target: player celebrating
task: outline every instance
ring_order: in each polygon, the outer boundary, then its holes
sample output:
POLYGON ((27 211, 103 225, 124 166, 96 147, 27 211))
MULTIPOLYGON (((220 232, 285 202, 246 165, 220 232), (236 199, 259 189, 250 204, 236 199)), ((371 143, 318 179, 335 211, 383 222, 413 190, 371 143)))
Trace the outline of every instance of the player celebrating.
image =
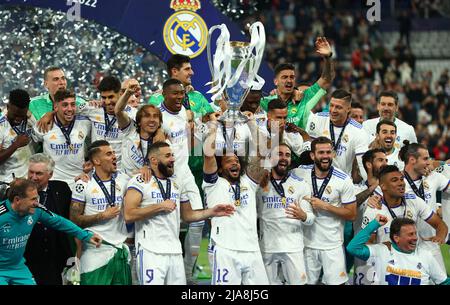
POLYGON ((371 148, 380 147, 385 150, 388 162, 389 165, 393 165, 397 166, 402 171, 404 167, 404 162, 400 160, 399 155, 400 149, 395 147, 395 142, 397 138, 397 126, 391 121, 386 120, 382 120, 377 123, 376 130, 376 137, 374 141, 370 145, 371 148))
POLYGON ((60 180, 65 182, 70 186, 72 191, 75 184, 74 178, 81 174, 84 161, 84 154, 87 136, 91 133, 91 123, 85 116, 76 116, 75 95, 71 91, 64 90, 58 91, 55 95, 55 109, 56 113, 54 119, 55 121, 50 131, 44 134, 39 131, 37 126, 34 127, 33 138, 36 142, 43 142, 43 147, 44 153, 50 156, 55 162, 55 166, 53 178, 56 180, 60 180))
POLYGON ((95 169, 92 178, 86 183, 81 180, 77 181, 72 197, 71 212, 71 220, 80 226, 96 233, 103 238, 103 244, 101 248, 86 247, 83 251, 80 259, 81 263, 81 285, 110 285, 114 284, 125 285, 131 284, 131 275, 129 263, 130 257, 128 249, 124 243, 127 237, 127 230, 123 215, 122 208, 128 177, 122 174, 117 174, 117 159, 115 153, 109 143, 104 140, 99 140, 92 143, 88 150, 88 157, 95 169))
POLYGON ((386 216, 379 214, 366 227, 356 235, 347 247, 347 250, 353 255, 361 259, 366 261, 370 259, 374 261, 375 276, 374 281, 376 284, 387 285, 429 285, 434 283, 442 285, 450 285, 450 280, 446 274, 438 265, 431 254, 426 250, 420 249, 417 245, 418 238, 414 220, 407 218, 400 217, 393 220, 389 228, 390 243, 386 244, 366 245, 370 238, 371 233, 384 227, 390 221, 386 216))
POLYGON ((187 222, 196 222, 211 217, 232 215, 234 208, 230 205, 220 204, 210 209, 202 210, 193 210, 178 178, 174 176, 174 156, 168 143, 162 142, 157 142, 150 147, 148 156, 152 173, 151 183, 145 183, 140 175, 135 176, 129 181, 127 193, 125 199, 125 218, 128 223, 135 222, 136 239, 136 245, 138 256, 138 275, 141 285, 160 285, 165 284, 172 285, 176 284, 181 285, 186 284, 186 280, 182 254, 181 244, 179 240, 180 217, 187 222))
POLYGON ((332 141, 325 137, 319 137, 311 142, 311 157, 314 161, 314 165, 301 166, 293 172, 305 180, 307 184, 312 185, 313 196, 307 199, 314 209, 316 218, 312 225, 304 228, 305 248, 305 256, 308 284, 317 284, 322 268, 323 272, 322 283, 329 285, 337 285, 344 284, 348 279, 346 271, 345 257, 343 245, 344 221, 354 221, 356 216, 356 199, 354 193, 354 187, 350 177, 338 169, 332 166, 332 141))
POLYGON ((316 138, 320 136, 324 136, 331 139, 334 150, 336 155, 333 161, 335 167, 341 170, 345 173, 350 174, 352 170, 353 162, 356 156, 361 175, 365 178, 361 157, 368 150, 368 136, 359 123, 349 118, 349 114, 351 107, 351 94, 345 90, 339 89, 332 92, 330 103, 330 112, 324 112, 315 114, 310 116, 307 125, 307 132, 312 138, 316 138))
POLYGON ((270 284, 279 284, 283 282, 290 285, 302 285, 307 283, 303 252, 303 226, 311 225, 315 218, 310 204, 302 198, 311 196, 311 190, 308 184, 289 170, 291 163, 291 151, 288 145, 281 144, 272 151, 272 160, 275 165, 270 172, 270 183, 265 187, 259 189, 257 195, 257 204, 260 229, 259 233, 261 250, 267 274, 270 284), (278 272, 281 267, 283 279, 279 279, 278 272))

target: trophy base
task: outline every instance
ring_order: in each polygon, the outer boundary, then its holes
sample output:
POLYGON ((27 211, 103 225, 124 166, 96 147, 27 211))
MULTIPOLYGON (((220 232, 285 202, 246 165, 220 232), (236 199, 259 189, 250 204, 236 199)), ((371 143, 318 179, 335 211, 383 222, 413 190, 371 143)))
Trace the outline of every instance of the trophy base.
POLYGON ((244 124, 248 122, 248 117, 246 116, 241 112, 240 111, 226 110, 223 115, 218 118, 218 122, 219 121, 226 124, 227 125, 244 124))

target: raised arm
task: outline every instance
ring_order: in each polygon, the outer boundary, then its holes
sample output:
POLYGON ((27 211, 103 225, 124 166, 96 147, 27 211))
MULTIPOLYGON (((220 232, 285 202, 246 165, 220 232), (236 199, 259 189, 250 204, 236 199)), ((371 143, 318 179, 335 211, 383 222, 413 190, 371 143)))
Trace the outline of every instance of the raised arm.
POLYGON ((252 116, 251 116, 249 121, 247 123, 251 134, 252 140, 250 143, 250 154, 248 159, 248 163, 246 173, 252 180, 259 184, 262 180, 266 171, 262 165, 262 161, 268 153, 272 147, 270 139, 263 143, 259 143, 260 137, 256 123, 252 116))
POLYGON ((209 129, 207 136, 203 145, 204 156, 204 160, 203 169, 204 174, 212 174, 217 173, 218 167, 215 156, 215 148, 216 144, 215 144, 217 129, 217 122, 216 120, 208 122, 209 129))
POLYGON ((139 90, 138 85, 130 83, 123 94, 122 95, 117 102, 115 106, 115 114, 117 119, 118 125, 120 129, 123 129, 129 125, 130 121, 131 120, 127 114, 124 110, 127 105, 129 99, 135 92, 139 90))
POLYGON ((332 54, 331 48, 328 42, 325 37, 317 37, 315 44, 316 48, 316 52, 324 59, 324 65, 321 76, 318 81, 317 81, 320 87, 326 90, 331 87, 333 81, 335 77, 335 72, 333 63, 331 58, 332 54))
POLYGON ((380 227, 387 223, 387 219, 385 216, 378 214, 374 220, 373 220, 363 229, 356 235, 353 238, 350 242, 347 247, 347 251, 352 255, 360 259, 365 261, 369 259, 370 255, 370 249, 366 244, 369 240, 373 231, 377 230, 380 227))

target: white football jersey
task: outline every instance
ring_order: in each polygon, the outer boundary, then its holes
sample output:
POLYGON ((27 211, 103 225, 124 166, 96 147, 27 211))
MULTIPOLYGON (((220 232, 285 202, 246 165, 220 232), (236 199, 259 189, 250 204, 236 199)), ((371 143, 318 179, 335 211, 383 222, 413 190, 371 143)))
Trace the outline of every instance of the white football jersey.
MULTIPOLYGON (((404 202, 397 206, 390 209, 395 215, 397 217, 406 217, 413 220, 417 223, 418 220, 421 219, 425 221, 432 217, 434 213, 430 207, 420 198, 413 194, 406 193, 404 197, 404 202)), ((383 202, 381 210, 375 209, 367 206, 363 219, 361 228, 363 229, 375 218, 378 213, 387 217, 388 221, 385 225, 379 228, 376 233, 377 236, 376 241, 377 243, 381 243, 390 241, 389 232, 390 234, 390 227, 393 217, 389 211, 385 203, 383 202)))
MULTIPOLYGON (((13 173, 16 178, 27 176, 28 168, 28 160, 35 150, 33 140, 27 145, 19 148, 6 160, 0 165, 0 181, 6 182, 10 183, 13 179, 13 173)), ((5 115, 0 116, 0 150, 5 150, 10 147, 17 137, 17 134, 10 124, 5 113, 5 115)), ((37 123, 32 115, 24 126, 24 131, 28 136, 32 135, 33 126, 37 123)), ((21 129, 21 126, 17 127, 21 129)))
MULTIPOLYGON (((106 241, 118 247, 120 247, 127 237, 127 229, 123 214, 123 204, 129 178, 125 175, 120 173, 114 178, 115 182, 115 205, 121 207, 121 213, 116 217, 88 227, 86 229, 96 233, 102 237, 106 241)), ((105 211, 109 207, 109 203, 99 184, 95 180, 93 177, 87 183, 80 180, 78 180, 72 193, 72 200, 85 204, 84 215, 88 216, 97 214, 105 211)), ((111 196, 111 180, 106 181, 102 181, 110 196, 111 196)))
POLYGON ((398 167, 400 171, 403 171, 404 167, 405 166, 403 161, 401 161, 399 157, 399 153, 400 149, 398 148, 394 148, 394 150, 391 154, 387 155, 386 156, 388 165, 394 165, 398 167))
MULTIPOLYGON (((282 185, 284 190, 286 201, 283 205, 282 198, 270 181, 265 189, 259 188, 257 194, 257 206, 259 222, 260 248, 262 252, 269 253, 278 253, 303 252, 303 225, 312 225, 315 217, 311 206, 307 201, 303 200, 304 196, 311 197, 312 195, 310 186, 304 180, 293 173, 290 173, 286 181, 282 185), (297 203, 307 215, 305 222, 295 219, 288 218, 286 212, 286 207, 297 203)), ((275 182, 280 184, 280 179, 275 182)))
POLYGON ((238 205, 236 206, 235 194, 232 185, 225 179, 216 174, 204 175, 204 179, 202 187, 205 195, 205 202, 208 208, 211 208, 218 204, 231 204, 235 205, 235 210, 233 215, 226 217, 213 217, 211 220, 211 229, 210 238, 218 245, 224 248, 241 251, 260 251, 258 242, 257 227, 256 195, 258 184, 245 174, 240 177, 240 196, 238 205))
POLYGON ((78 115, 74 118, 75 122, 73 128, 70 134, 71 148, 67 143, 63 133, 54 121, 51 131, 43 134, 39 131, 37 127, 34 127, 33 136, 36 142, 43 142, 43 152, 51 157, 55 162, 55 166, 52 180, 60 180, 65 182, 72 188, 75 183, 74 178, 82 173, 82 168, 84 161, 86 146, 86 138, 90 135, 91 129, 91 123, 87 117, 78 115))
MULTIPOLYGON (((418 190, 420 189, 420 185, 423 184, 425 199, 426 204, 436 213, 438 208, 438 204, 436 200, 436 191, 448 192, 450 191, 448 187, 450 182, 448 178, 441 174, 433 171, 430 175, 414 181, 415 184, 418 190)), ((430 225, 421 219, 417 220, 417 229, 420 236, 426 238, 431 237, 436 235, 436 230, 430 225)), ((405 192, 416 195, 407 180, 405 178, 405 192)), ((421 241, 421 244, 424 243, 429 247, 435 248, 440 246, 438 244, 430 241, 421 241)))
POLYGON ((406 253, 398 251, 392 245, 390 250, 385 244, 377 244, 373 245, 367 245, 370 252, 370 256, 368 261, 374 260, 375 278, 375 284, 384 285, 429 285, 435 283, 439 284, 443 282, 447 279, 447 275, 441 268, 429 251, 418 248, 412 253, 406 253))
MULTIPOLYGON (((120 130, 118 124, 116 117, 113 115, 107 114, 109 122, 114 122, 106 133, 105 112, 104 108, 98 108, 90 106, 87 104, 80 104, 77 109, 77 113, 87 116, 92 123, 91 136, 91 141, 104 140, 108 141, 115 152, 118 162, 118 168, 121 168, 122 144, 124 140, 124 136, 123 131, 120 130)), ((127 105, 124 110, 127 114, 130 120, 135 120, 135 118, 137 111, 136 109, 127 105)))
MULTIPOLYGON (((340 145, 335 148, 336 156, 333 161, 333 165, 347 174, 350 174, 352 170, 353 162, 356 156, 362 156, 368 149, 369 141, 369 137, 360 124, 353 119, 349 119, 341 138, 340 145)), ((315 114, 311 114, 308 119, 307 130, 308 134, 313 138, 324 136, 331 139, 330 130, 330 119, 328 111, 315 114)), ((337 142, 342 130, 342 127, 334 126, 334 138, 337 142)))
MULTIPOLYGON (((417 138, 413 127, 405 122, 397 118, 396 117, 394 122, 397 128, 397 136, 395 146, 395 148, 399 149, 404 146, 402 141, 407 140, 411 143, 417 143, 417 138)), ((370 119, 363 122, 363 126, 365 130, 370 137, 370 143, 374 140, 376 136, 376 127, 380 119, 379 117, 377 118, 370 119)))
MULTIPOLYGON (((292 153, 297 154, 295 155, 300 156, 303 151, 303 139, 299 132, 297 133, 283 131, 283 139, 280 141, 289 145, 292 151, 292 153)), ((268 138, 275 139, 277 135, 269 133, 267 126, 267 124, 264 125, 260 126, 259 125, 259 130, 264 136, 268 138)), ((272 142, 272 145, 276 144, 272 142)))
MULTIPOLYGON (((442 207, 441 205, 442 210, 442 214, 444 222, 450 227, 450 193, 446 191, 442 193, 442 207)), ((435 172, 440 173, 447 179, 450 179, 450 164, 446 164, 440 166, 435 169, 435 172)))
POLYGON ((163 101, 160 106, 161 113, 163 118, 162 127, 169 140, 171 147, 175 157, 175 163, 174 168, 175 172, 178 176, 182 177, 184 171, 189 169, 188 164, 189 152, 190 154, 189 147, 190 135, 187 120, 186 111, 184 107, 177 113, 170 112, 165 106, 163 101))
MULTIPOLYGON (((181 244, 179 239, 180 225, 180 204, 189 204, 189 201, 183 190, 181 189, 176 177, 173 176, 169 178, 171 185, 171 189, 170 200, 176 203, 176 209, 170 213, 162 212, 154 216, 147 219, 135 222, 135 239, 136 245, 140 245, 149 251, 162 254, 182 254, 181 244)), ((142 194, 141 208, 152 205, 161 203, 164 201, 156 179, 156 177, 152 177, 151 181, 146 184, 140 175, 136 175, 128 182, 128 189, 134 189, 142 194)), ((167 180, 160 179, 165 193, 167 190, 167 180)))
MULTIPOLYGON (((304 234, 305 246, 309 248, 325 250, 332 249, 342 246, 345 220, 330 212, 321 210, 314 212, 316 217, 314 223, 310 226, 304 228, 304 234)), ((356 204, 356 199, 354 191, 354 186, 350 177, 337 168, 333 168, 333 172, 321 198, 321 200, 330 204, 336 207, 340 207, 347 204, 356 204)), ((313 186, 311 175, 313 165, 305 165, 293 170, 296 175, 304 179, 308 185, 313 186)), ((324 179, 316 179, 317 183, 317 188, 320 189, 324 179)))
POLYGON ((138 170, 144 166, 144 158, 147 154, 149 144, 147 140, 141 139, 139 134, 136 129, 137 127, 135 121, 130 121, 130 124, 122 130, 124 136, 121 149, 122 151, 122 164, 121 164, 123 172, 129 176, 130 178, 135 175, 136 170, 138 170))

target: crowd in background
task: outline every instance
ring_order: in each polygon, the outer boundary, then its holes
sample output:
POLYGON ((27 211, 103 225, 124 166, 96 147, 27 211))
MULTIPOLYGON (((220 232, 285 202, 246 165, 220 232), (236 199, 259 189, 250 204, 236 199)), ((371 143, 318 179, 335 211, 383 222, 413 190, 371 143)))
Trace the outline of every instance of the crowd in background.
MULTIPOLYGON (((399 94, 399 118, 416 127, 417 139, 428 146, 433 158, 450 159, 450 131, 449 106, 450 85, 448 69, 443 69, 437 79, 430 71, 418 72, 416 68, 417 59, 409 45, 408 37, 411 30, 411 18, 433 18, 439 15, 440 0, 417 1, 413 0, 394 1, 397 9, 406 13, 395 17, 401 38, 393 49, 386 48, 378 22, 369 22, 361 12, 361 3, 349 0, 331 1, 327 0, 311 1, 276 0, 258 1, 257 6, 252 0, 234 1, 220 1, 223 8, 237 3, 244 12, 253 12, 249 17, 242 16, 239 20, 243 27, 257 20, 264 22, 267 35, 265 58, 271 67, 283 62, 293 62, 297 69, 298 83, 313 83, 320 75, 320 59, 314 52, 315 37, 325 36, 332 45, 336 66, 336 76, 334 87, 349 90, 353 95, 353 101, 361 103, 366 109, 367 119, 377 116, 375 96, 384 89, 393 90, 399 94)), ((4 68, 0 78, 0 93, 4 102, 8 91, 21 86, 33 96, 42 93, 42 70, 46 67, 56 64, 66 69, 71 84, 81 95, 90 98, 95 97, 96 87, 101 77, 107 74, 114 74, 120 78, 135 77, 143 86, 143 100, 147 100, 151 93, 161 88, 162 81, 167 78, 163 63, 150 53, 127 38, 105 27, 83 20, 74 27, 66 19, 64 14, 56 14, 49 10, 20 7, 8 7, 0 11, 0 26, 4 34, 14 30, 15 35, 3 35, 0 47, 0 65, 4 68), (70 58, 81 58, 86 64, 82 66, 70 66, 70 58), (65 45, 67 37, 71 37, 71 44, 65 45), (22 24, 18 31, 17 24, 22 24), (53 48, 45 48, 46 44, 53 48)), ((325 107, 329 98, 328 94, 317 106, 315 111, 319 111, 325 107)), ((272 80, 266 80, 270 85, 272 80)))

